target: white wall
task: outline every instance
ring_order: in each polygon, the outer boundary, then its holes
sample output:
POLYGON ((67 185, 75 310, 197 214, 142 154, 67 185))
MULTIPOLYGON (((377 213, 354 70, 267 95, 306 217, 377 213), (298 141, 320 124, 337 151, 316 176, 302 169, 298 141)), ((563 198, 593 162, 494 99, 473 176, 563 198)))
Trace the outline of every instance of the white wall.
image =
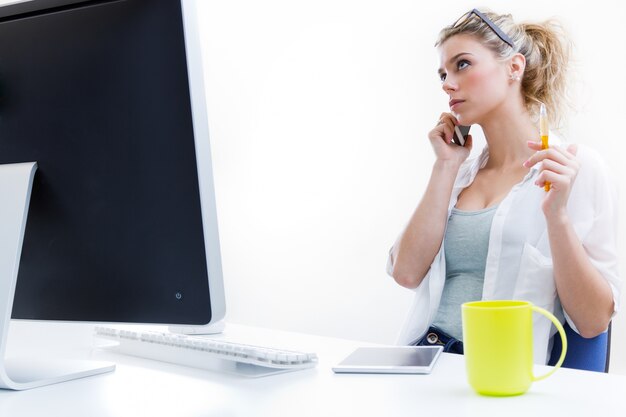
MULTIPOLYGON (((547 1, 420 2, 413 0, 320 0, 316 1, 270 0, 200 1, 208 102, 229 321, 391 344, 410 304, 411 292, 398 287, 384 272, 387 251, 419 200, 427 181, 433 158, 426 134, 448 105, 436 75, 437 57, 433 44, 439 29, 473 7, 486 6, 498 12, 511 12, 516 19, 543 19, 556 16, 568 27, 576 46, 578 113, 571 119, 569 140, 589 144, 599 150, 615 173, 622 197, 626 194, 621 146, 626 137, 619 126, 626 111, 622 22, 626 7, 618 1, 547 1)), ((626 316, 615 319, 611 371, 626 374, 626 316)), ((626 221, 622 202, 621 220, 626 221)), ((626 259, 622 245, 621 260, 626 259)))

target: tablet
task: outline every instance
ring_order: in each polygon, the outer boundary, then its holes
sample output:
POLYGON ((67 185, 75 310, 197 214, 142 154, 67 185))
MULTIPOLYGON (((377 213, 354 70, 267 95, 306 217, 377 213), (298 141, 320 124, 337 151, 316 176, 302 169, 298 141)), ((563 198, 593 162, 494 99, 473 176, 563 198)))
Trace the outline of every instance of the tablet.
POLYGON ((415 374, 426 374, 430 373, 436 361, 443 350, 443 346, 394 346, 390 347, 362 347, 357 349, 332 369, 336 373, 392 373, 415 374))

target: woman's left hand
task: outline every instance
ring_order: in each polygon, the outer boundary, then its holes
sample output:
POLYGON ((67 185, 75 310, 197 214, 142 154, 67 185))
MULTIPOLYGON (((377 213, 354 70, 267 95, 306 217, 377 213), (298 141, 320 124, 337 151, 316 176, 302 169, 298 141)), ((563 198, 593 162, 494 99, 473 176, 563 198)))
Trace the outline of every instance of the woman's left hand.
POLYGON ((528 141, 529 148, 538 151, 524 163, 524 167, 531 167, 537 163, 541 163, 540 171, 534 184, 543 189, 546 182, 550 183, 550 190, 547 192, 542 204, 542 209, 546 218, 565 214, 566 205, 572 188, 580 167, 577 157, 577 146, 573 144, 564 149, 558 146, 551 147, 544 150, 541 149, 541 142, 528 141))

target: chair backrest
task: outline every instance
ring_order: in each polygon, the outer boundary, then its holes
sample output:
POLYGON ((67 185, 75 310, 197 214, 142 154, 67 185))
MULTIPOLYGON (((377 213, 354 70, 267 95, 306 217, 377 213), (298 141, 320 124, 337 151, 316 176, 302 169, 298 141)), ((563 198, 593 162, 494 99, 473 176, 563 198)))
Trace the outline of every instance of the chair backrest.
MULTIPOLYGON (((611 336, 611 322, 607 331, 593 338, 584 338, 574 331, 566 322, 563 326, 567 337, 568 347, 563 367, 600 372, 608 372, 609 368, 611 336)), ((554 337, 554 343, 550 360, 547 364, 553 366, 557 361, 560 356, 562 348, 560 337, 554 337)))

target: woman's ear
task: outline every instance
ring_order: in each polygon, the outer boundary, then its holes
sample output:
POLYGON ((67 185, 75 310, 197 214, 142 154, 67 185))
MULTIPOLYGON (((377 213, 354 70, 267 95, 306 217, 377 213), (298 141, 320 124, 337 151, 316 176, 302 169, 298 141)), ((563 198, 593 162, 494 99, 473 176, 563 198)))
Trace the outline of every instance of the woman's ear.
POLYGON ((520 54, 521 53, 517 53, 511 57, 509 65, 510 79, 520 81, 523 76, 525 68, 526 61, 524 55, 520 54))

